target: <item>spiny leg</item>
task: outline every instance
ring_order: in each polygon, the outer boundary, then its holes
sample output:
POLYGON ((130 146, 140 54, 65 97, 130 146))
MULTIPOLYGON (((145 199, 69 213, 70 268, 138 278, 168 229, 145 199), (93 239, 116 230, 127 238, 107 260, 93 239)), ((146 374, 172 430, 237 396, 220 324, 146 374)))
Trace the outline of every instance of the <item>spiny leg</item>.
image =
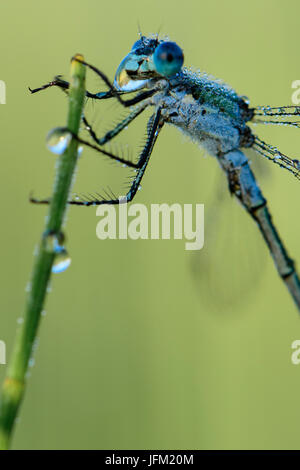
MULTIPOLYGON (((275 107, 265 106, 261 106, 253 109, 253 113, 252 122, 257 124, 289 126, 292 127, 300 128, 300 121, 293 120, 294 117, 300 117, 300 106, 290 105, 292 106, 275 107)), ((293 159, 282 153, 275 147, 264 142, 256 136, 253 136, 254 138, 251 144, 254 150, 261 155, 265 157, 294 174, 300 180, 300 163, 298 159, 293 159)))
MULTIPOLYGON (((163 121, 161 119, 161 113, 159 108, 155 114, 149 119, 148 136, 144 147, 141 153, 138 161, 136 167, 138 170, 129 190, 121 202, 128 202, 132 201, 135 195, 138 190, 139 186, 144 174, 147 166, 155 143, 159 133, 163 125, 163 121)), ((113 204, 119 204, 120 200, 116 198, 108 200, 102 199, 97 199, 86 201, 79 201, 73 200, 69 201, 69 204, 76 205, 81 205, 88 206, 92 205, 113 204)))
POLYGON ((258 124, 285 126, 300 128, 300 121, 294 120, 293 119, 300 116, 300 106, 296 106, 292 105, 293 106, 274 107, 264 106, 260 106, 256 108, 252 108, 253 113, 251 118, 251 122, 258 124))
POLYGON ((100 70, 96 67, 84 61, 80 60, 76 57, 72 59, 83 64, 99 76, 104 82, 108 87, 111 93, 119 102, 121 104, 125 107, 129 107, 142 101, 152 96, 161 89, 159 88, 153 88, 149 90, 144 91, 140 93, 133 98, 128 100, 123 100, 121 97, 119 92, 115 89, 113 85, 105 74, 100 70))
POLYGON ((300 179, 300 164, 299 160, 291 158, 281 152, 275 147, 266 143, 260 139, 256 135, 252 144, 252 148, 258 153, 281 167, 286 169, 292 173, 296 178, 300 179))
POLYGON ((259 106, 255 108, 254 109, 254 117, 257 116, 285 118, 286 117, 296 116, 300 116, 300 106, 292 105, 288 106, 275 107, 265 106, 259 106))
MULTIPOLYGON (((135 166, 138 170, 129 190, 121 202, 130 202, 134 197, 139 187, 141 181, 144 174, 152 152, 155 143, 159 133, 163 125, 163 121, 161 119, 161 113, 159 108, 150 119, 148 125, 148 136, 145 145, 135 166)), ((72 200, 67 202, 72 205, 89 206, 94 205, 92 206, 107 204, 120 204, 120 200, 116 198, 108 200, 103 199, 101 195, 99 195, 101 199, 95 199, 91 198, 88 200, 72 200)), ((31 202, 38 204, 49 204, 50 200, 38 200, 34 198, 31 198, 31 202)))
MULTIPOLYGON (((53 80, 40 87, 33 89, 32 90, 29 86, 29 91, 33 94, 55 86, 65 91, 69 90, 69 82, 66 81, 61 78, 61 75, 56 75, 53 80)), ((110 89, 108 92, 104 92, 92 93, 88 91, 85 92, 87 97, 100 100, 115 97, 115 93, 114 95, 110 89)), ((123 94, 123 92, 119 91, 121 92, 116 91, 116 93, 123 94)))
POLYGON ((92 127, 87 120, 85 116, 82 118, 87 130, 94 141, 99 145, 104 145, 115 137, 127 126, 137 117, 145 110, 149 103, 144 103, 139 107, 138 107, 131 112, 128 116, 115 126, 112 130, 107 132, 103 137, 99 138, 96 134, 92 127))
MULTIPOLYGON (((87 66, 101 77, 108 86, 110 91, 104 92, 92 93, 86 90, 86 97, 94 99, 99 100, 110 98, 115 98, 125 107, 129 107, 139 103, 152 96, 159 90, 155 88, 149 90, 143 91, 139 93, 134 97, 127 100, 122 100, 121 95, 125 94, 124 92, 116 90, 111 83, 107 77, 99 70, 95 67, 85 62, 81 62, 87 66)), ((69 89, 69 83, 66 81, 61 79, 60 76, 56 76, 52 81, 42 86, 32 90, 29 86, 29 91, 33 94, 53 86, 57 86, 65 91, 69 89)), ((125 92, 128 93, 132 92, 125 92)))
MULTIPOLYGON (((103 138, 98 138, 95 132, 88 122, 84 115, 83 117, 83 121, 87 128, 91 136, 98 145, 94 145, 76 135, 72 136, 80 143, 97 151, 97 152, 110 158, 129 167, 136 169, 140 169, 139 163, 132 162, 131 160, 125 159, 99 147, 99 145, 103 145, 111 140, 116 136, 131 122, 139 115, 143 112, 148 105, 148 103, 144 103, 141 107, 135 109, 122 121, 112 130, 106 133, 103 138)), ((150 119, 147 126, 151 123, 150 119)))
POLYGON ((290 258, 284 245, 272 221, 272 218, 268 209, 266 200, 263 196, 261 191, 251 170, 246 157, 240 150, 234 150, 225 154, 221 154, 218 159, 222 168, 225 172, 228 178, 230 189, 240 201, 246 210, 257 223, 262 234, 268 246, 277 270, 280 276, 286 285, 300 311, 300 282, 298 274, 295 269, 294 261, 290 258))

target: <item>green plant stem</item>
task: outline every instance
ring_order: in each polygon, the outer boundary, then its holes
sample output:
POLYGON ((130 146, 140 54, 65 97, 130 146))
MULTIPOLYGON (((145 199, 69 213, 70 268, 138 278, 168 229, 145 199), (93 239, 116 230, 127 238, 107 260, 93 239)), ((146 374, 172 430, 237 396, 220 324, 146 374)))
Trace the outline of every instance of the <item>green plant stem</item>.
MULTIPOLYGON (((19 326, 11 358, 3 385, 0 407, 0 449, 4 450, 9 448, 15 420, 23 398, 25 388, 26 376, 32 351, 38 328, 50 278, 55 255, 49 248, 45 234, 60 234, 64 220, 68 198, 71 188, 78 157, 78 143, 76 139, 72 139, 66 151, 59 157, 57 170, 45 230, 42 235, 33 270, 24 312, 23 323, 19 326)), ((78 134, 84 102, 85 90, 85 66, 77 60, 83 60, 83 56, 77 55, 71 64, 71 75, 69 95, 69 106, 67 126, 73 135, 78 134)))

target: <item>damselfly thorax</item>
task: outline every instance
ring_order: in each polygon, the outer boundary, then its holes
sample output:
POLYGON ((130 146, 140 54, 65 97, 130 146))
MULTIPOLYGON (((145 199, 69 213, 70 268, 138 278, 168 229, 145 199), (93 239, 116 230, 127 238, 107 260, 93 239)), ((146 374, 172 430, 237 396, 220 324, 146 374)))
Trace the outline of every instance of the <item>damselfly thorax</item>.
POLYGON ((246 122, 252 118, 253 110, 249 109, 247 103, 236 95, 227 87, 217 82, 209 82, 210 86, 208 91, 208 79, 185 69, 173 79, 164 90, 151 98, 151 104, 161 109, 162 116, 166 123, 174 125, 206 149, 210 154, 217 156, 237 148, 252 146, 255 138, 246 122))

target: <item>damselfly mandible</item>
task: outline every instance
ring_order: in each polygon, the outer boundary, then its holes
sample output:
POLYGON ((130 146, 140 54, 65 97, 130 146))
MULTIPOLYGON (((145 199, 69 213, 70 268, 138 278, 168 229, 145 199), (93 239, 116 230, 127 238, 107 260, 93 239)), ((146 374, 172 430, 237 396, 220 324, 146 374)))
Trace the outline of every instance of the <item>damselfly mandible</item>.
MULTIPOLYGON (((252 218, 256 221, 269 249, 278 272, 300 311, 300 281, 293 261, 290 257, 273 223, 264 197, 250 168, 244 149, 251 148, 264 157, 290 172, 300 180, 300 164, 298 160, 289 158, 274 147, 266 143, 254 134, 248 123, 284 124, 295 127, 300 127, 299 121, 295 120, 300 114, 300 106, 269 107, 265 106, 253 108, 249 106, 248 100, 220 81, 212 78, 206 74, 183 67, 183 52, 178 45, 165 39, 160 39, 156 36, 140 36, 139 40, 135 42, 131 50, 118 67, 113 84, 109 80, 99 69, 85 62, 85 65, 99 76, 109 88, 108 92, 91 93, 87 91, 86 96, 96 100, 117 99, 122 106, 130 109, 130 113, 114 128, 103 136, 99 137, 84 115, 83 122, 95 144, 76 137, 83 144, 91 147, 110 158, 136 170, 133 180, 125 199, 128 203, 133 199, 139 187, 149 161, 156 140, 165 122, 174 125, 204 147, 212 155, 216 157, 227 178, 230 192, 235 195, 252 218), (102 146, 114 138, 148 107, 153 107, 154 111, 147 124, 147 137, 145 145, 136 162, 125 159, 104 149, 102 146), (125 100, 122 95, 135 93, 132 98, 125 100)), ((93 206, 104 204, 119 204, 120 200, 116 197, 108 199, 98 194, 93 198, 69 200, 70 205, 93 206)), ((59 76, 47 84, 30 92, 34 93, 52 86, 57 86, 67 91, 69 84, 59 76)), ((31 197, 32 203, 47 204, 50 200, 39 200, 31 197)))

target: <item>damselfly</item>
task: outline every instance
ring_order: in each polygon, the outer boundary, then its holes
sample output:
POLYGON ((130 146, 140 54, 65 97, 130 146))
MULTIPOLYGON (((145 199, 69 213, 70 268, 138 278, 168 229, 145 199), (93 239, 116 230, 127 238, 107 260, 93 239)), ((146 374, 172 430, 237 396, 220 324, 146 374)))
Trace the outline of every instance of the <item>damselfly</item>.
MULTIPOLYGON (((300 180, 300 162, 283 154, 275 147, 266 143, 253 133, 248 123, 283 124, 294 127, 300 127, 300 122, 295 120, 300 114, 300 106, 271 107, 267 106, 251 108, 248 100, 220 81, 216 80, 204 73, 183 67, 183 52, 177 44, 166 39, 160 39, 156 36, 140 36, 129 53, 121 62, 117 70, 113 84, 109 80, 106 75, 93 65, 83 62, 87 67, 98 75, 110 89, 106 92, 91 93, 87 91, 86 96, 95 100, 116 99, 124 108, 130 108, 130 113, 110 131, 100 138, 85 116, 83 122, 94 143, 76 137, 79 141, 112 159, 136 170, 136 172, 125 198, 127 202, 132 201, 139 187, 147 166, 155 143, 162 128, 165 123, 174 125, 203 147, 216 158, 227 178, 230 192, 234 194, 249 214, 257 223, 273 258, 276 267, 300 311, 300 282, 293 261, 289 256, 272 221, 265 199, 250 168, 244 149, 251 148, 280 167, 285 168, 300 180), (121 157, 104 149, 104 145, 115 137, 145 110, 152 106, 154 111, 147 124, 147 136, 145 144, 136 162, 121 157), (124 100, 123 95, 135 93, 132 98, 124 100)), ((106 198, 98 194, 87 198, 70 200, 70 204, 84 206, 94 206, 104 204, 120 204, 120 199, 116 197, 106 198)), ((59 76, 51 82, 30 92, 34 93, 52 86, 57 86, 67 91, 69 84, 59 76)), ((31 197, 32 203, 47 204, 50 200, 39 200, 31 197)))

